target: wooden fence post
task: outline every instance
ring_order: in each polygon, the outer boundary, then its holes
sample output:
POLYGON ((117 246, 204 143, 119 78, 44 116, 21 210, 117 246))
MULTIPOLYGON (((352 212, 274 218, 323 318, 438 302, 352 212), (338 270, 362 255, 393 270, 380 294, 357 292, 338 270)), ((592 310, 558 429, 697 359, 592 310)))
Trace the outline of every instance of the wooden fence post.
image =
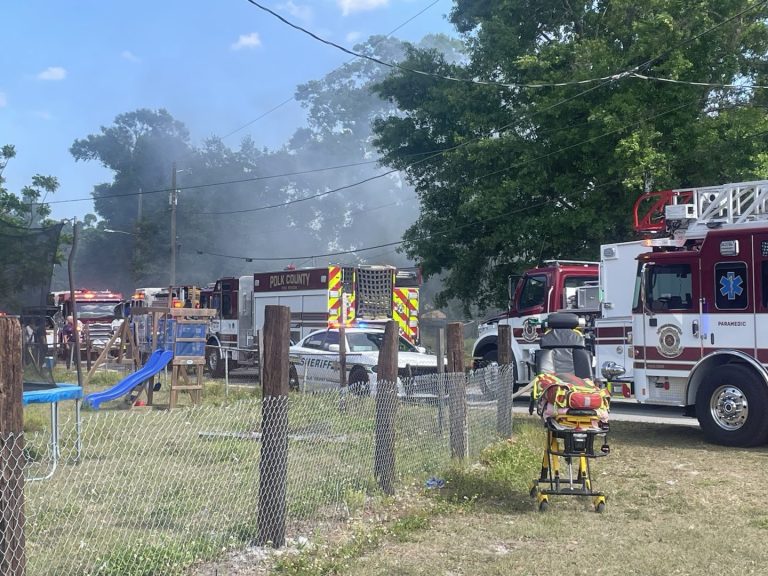
POLYGON ((450 432, 451 458, 465 459, 468 454, 466 389, 464 366, 463 324, 459 323, 449 323, 447 327, 447 360, 450 432))
POLYGON ((395 322, 391 320, 386 323, 383 343, 378 358, 376 393, 374 473, 380 487, 384 493, 390 495, 394 494, 395 466, 395 429, 397 402, 397 387, 398 365, 397 357, 399 332, 395 322))
POLYGON ((16 318, 0 317, 0 573, 4 576, 24 576, 26 565, 24 529, 25 524, 24 505, 24 472, 22 397, 23 390, 22 371, 22 340, 20 324, 16 318))
POLYGON ((443 327, 438 327, 435 332, 435 353, 438 359, 437 372, 437 388, 436 392, 437 396, 438 424, 438 433, 442 435, 444 427, 444 414, 445 394, 446 390, 445 381, 444 342, 444 331, 443 327))
POLYGON ((288 416, 290 309, 285 306, 267 305, 265 309, 264 334, 264 349, 261 448, 259 472, 260 480, 259 490, 258 531, 257 544, 264 545, 268 543, 275 547, 282 547, 285 543, 286 491, 288 448, 288 416))
POLYGON ((514 383, 514 367, 512 364, 511 341, 511 336, 510 325, 498 325, 498 357, 499 371, 497 387, 497 431, 500 436, 504 438, 509 438, 512 434, 512 401, 511 396, 514 383))

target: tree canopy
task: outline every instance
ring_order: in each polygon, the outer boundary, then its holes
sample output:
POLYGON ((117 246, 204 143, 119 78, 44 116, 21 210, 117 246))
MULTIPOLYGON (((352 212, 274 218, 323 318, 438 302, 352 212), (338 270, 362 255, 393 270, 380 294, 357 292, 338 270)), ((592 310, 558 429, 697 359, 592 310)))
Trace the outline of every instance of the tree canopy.
POLYGON ((14 145, 7 144, 0 147, 0 312, 19 314, 24 312, 25 308, 43 306, 46 302, 51 281, 52 269, 58 255, 59 239, 62 225, 49 221, 50 208, 46 202, 48 195, 54 193, 58 187, 58 181, 54 176, 33 175, 31 184, 24 186, 19 195, 6 188, 3 174, 8 164, 17 154, 14 145))
POLYGON ((435 51, 411 48, 402 66, 455 80, 401 71, 380 82, 375 91, 395 105, 400 113, 375 122, 376 143, 386 164, 404 171, 420 200, 420 217, 405 233, 405 253, 420 262, 427 276, 442 274, 445 282, 440 301, 456 298, 485 307, 504 304, 506 277, 544 258, 596 258, 599 243, 632 240, 632 204, 643 191, 764 178, 768 175, 766 91, 749 86, 768 84, 766 52, 768 48, 767 7, 744 0, 654 0, 639 3, 629 0, 566 2, 559 0, 456 0, 450 19, 462 35, 468 62, 449 62, 435 51))

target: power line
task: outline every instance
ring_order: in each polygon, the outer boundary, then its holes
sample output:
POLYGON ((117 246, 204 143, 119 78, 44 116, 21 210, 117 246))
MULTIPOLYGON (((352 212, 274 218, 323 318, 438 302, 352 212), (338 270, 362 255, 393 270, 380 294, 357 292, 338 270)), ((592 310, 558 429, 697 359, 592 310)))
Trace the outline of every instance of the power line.
POLYGON ((581 85, 598 82, 615 81, 631 75, 634 71, 647 68, 677 48, 693 41, 718 28, 746 13, 765 4, 767 0, 761 1, 747 7, 738 13, 690 38, 682 41, 642 64, 631 69, 612 75, 595 78, 557 82, 513 83, 462 78, 429 72, 408 67, 354 51, 332 41, 326 39, 287 19, 276 12, 254 0, 246 0, 251 4, 268 13, 290 27, 301 32, 322 43, 337 49, 356 58, 365 59, 386 67, 408 73, 447 81, 484 86, 494 86, 506 88, 545 88, 581 85))
POLYGON ((750 84, 738 84, 716 83, 707 82, 689 81, 667 78, 646 75, 635 73, 631 73, 632 77, 644 80, 684 85, 718 88, 756 89, 768 89, 768 85, 750 84))
MULTIPOLYGON (((260 115, 256 118, 235 129, 220 138, 223 140, 239 132, 286 105, 295 100, 295 96, 293 95, 260 115)), ((396 32, 425 12, 441 1, 442 0, 433 0, 432 2, 415 14, 386 34, 384 38, 388 38, 396 32)), ((354 60, 354 58, 347 61, 345 65, 354 60)), ((379 44, 377 43, 372 45, 375 46, 379 44)), ((340 66, 333 69, 337 70, 340 66)))
POLYGON ((333 193, 352 188, 383 177, 384 177, 400 171, 396 169, 394 169, 384 173, 367 178, 363 180, 322 192, 276 204, 267 205, 254 208, 246 209, 213 212, 207 211, 195 211, 187 212, 187 214, 200 215, 227 215, 249 213, 262 211, 282 207, 299 203, 326 196, 333 193))
MULTIPOLYGON (((335 256, 386 248, 403 244, 406 240, 400 240, 362 248, 339 251, 322 254, 306 255, 287 257, 254 257, 238 256, 209 252, 201 250, 196 250, 197 255, 208 255, 232 259, 244 260, 249 262, 254 261, 270 261, 301 260, 306 261, 316 258, 335 256)), ((425 236, 421 240, 431 239, 435 237, 442 236, 449 232, 460 230, 473 226, 484 224, 549 204, 557 200, 557 198, 552 198, 524 207, 515 209, 481 220, 451 227, 425 236)), ((618 183, 619 178, 593 187, 582 192, 589 192, 618 183)), ((386 251, 381 254, 386 254, 392 251, 386 251)))
MULTIPOLYGON (((176 187, 178 191, 199 189, 220 186, 253 182, 278 178, 296 176, 333 170, 379 163, 379 160, 371 160, 358 162, 285 173, 221 181, 216 181, 202 184, 176 187)), ((145 191, 116 194, 99 198, 118 198, 171 192, 173 188, 162 188, 145 191)), ((60 203, 69 203, 93 200, 95 198, 89 197, 52 201, 48 202, 49 204, 60 203)))
POLYGON ((246 0, 251 4, 273 16, 285 24, 303 33, 324 44, 328 45, 354 57, 368 60, 383 66, 409 73, 454 82, 486 86, 494 86, 506 88, 539 88, 572 86, 618 79, 628 74, 625 71, 618 75, 587 79, 561 82, 521 83, 511 83, 488 81, 437 74, 407 67, 399 64, 385 61, 378 58, 357 52, 320 36, 288 20, 276 12, 254 0, 246 0))

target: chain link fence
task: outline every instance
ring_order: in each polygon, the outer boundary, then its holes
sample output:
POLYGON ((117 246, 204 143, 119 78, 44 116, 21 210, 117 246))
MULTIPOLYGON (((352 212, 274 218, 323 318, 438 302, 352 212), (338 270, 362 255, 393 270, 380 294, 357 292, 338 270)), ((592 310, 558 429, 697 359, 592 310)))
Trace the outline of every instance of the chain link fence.
MULTIPOLYGON (((28 575, 118 575, 183 574, 193 563, 210 560, 260 541, 260 528, 274 521, 283 522, 286 537, 312 537, 338 527, 365 510, 381 491, 381 475, 389 469, 396 487, 437 476, 451 463, 453 427, 463 427, 469 460, 497 437, 497 403, 482 391, 479 377, 497 387, 506 373, 495 367, 468 375, 425 374, 417 377, 416 393, 407 394, 403 382, 398 382, 396 399, 386 402, 372 391, 356 394, 332 385, 309 392, 291 393, 288 397, 254 398, 222 406, 201 406, 170 411, 112 410, 82 412, 81 449, 78 453, 74 413, 61 412, 58 439, 58 470, 47 480, 25 482, 25 518, 6 520, 23 527, 28 575), (268 440, 262 418, 269 412, 284 415, 270 427, 285 428, 285 445, 268 440), (381 422, 393 422, 393 451, 379 451, 384 441, 381 422), (285 474, 273 473, 272 467, 285 466, 285 474), (461 396, 450 391, 460 382, 461 396), (457 422, 455 414, 465 414, 465 422, 457 422)), ((2 454, 7 466, 10 453, 27 478, 44 477, 53 455, 49 430, 39 429, 20 438, 5 441, 2 454)), ((3 551, 11 559, 25 553, 23 549, 3 551)))

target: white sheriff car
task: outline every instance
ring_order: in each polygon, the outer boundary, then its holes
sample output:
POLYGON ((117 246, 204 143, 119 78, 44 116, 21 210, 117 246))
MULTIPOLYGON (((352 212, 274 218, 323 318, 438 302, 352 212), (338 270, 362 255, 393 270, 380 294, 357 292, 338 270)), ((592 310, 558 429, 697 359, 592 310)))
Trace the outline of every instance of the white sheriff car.
MULTIPOLYGON (((290 348, 290 388, 294 390, 309 391, 337 389, 340 383, 339 372, 339 355, 340 345, 338 328, 331 328, 313 332, 290 348)), ((376 378, 379 351, 383 342, 384 330, 375 328, 346 328, 346 358, 349 392, 360 395, 375 394, 376 378)), ((401 396, 411 389, 420 375, 437 373, 437 357, 426 353, 424 349, 413 345, 400 336, 398 355, 398 391, 401 396)))

